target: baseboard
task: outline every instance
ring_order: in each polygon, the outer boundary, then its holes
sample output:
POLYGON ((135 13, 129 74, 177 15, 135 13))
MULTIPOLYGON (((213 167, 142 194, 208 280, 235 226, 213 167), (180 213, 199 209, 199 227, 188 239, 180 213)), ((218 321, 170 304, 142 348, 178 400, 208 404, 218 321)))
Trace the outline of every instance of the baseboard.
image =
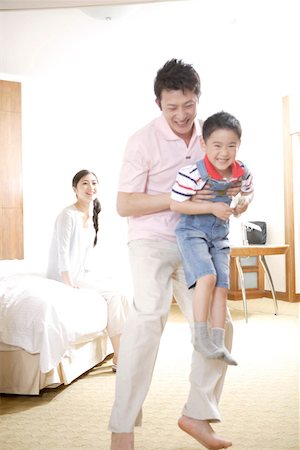
MULTIPOLYGON (((300 302, 300 294, 298 294, 296 293, 292 299, 289 299, 288 294, 285 292, 280 292, 276 291, 276 296, 277 300, 280 300, 293 303, 296 302, 300 302)), ((272 298, 272 294, 271 291, 264 290, 264 297, 271 298, 272 298)))
MULTIPOLYGON (((267 298, 272 298, 272 294, 271 291, 265 290, 259 290, 255 289, 252 292, 250 288, 249 290, 246 290, 246 299, 248 300, 266 297, 267 298)), ((276 296, 277 300, 280 300, 293 303, 294 302, 300 302, 300 294, 295 294, 294 298, 290 299, 289 298, 287 293, 285 292, 276 291, 276 296)), ((242 293, 239 291, 232 291, 228 293, 228 299, 231 300, 238 301, 242 300, 242 293)))

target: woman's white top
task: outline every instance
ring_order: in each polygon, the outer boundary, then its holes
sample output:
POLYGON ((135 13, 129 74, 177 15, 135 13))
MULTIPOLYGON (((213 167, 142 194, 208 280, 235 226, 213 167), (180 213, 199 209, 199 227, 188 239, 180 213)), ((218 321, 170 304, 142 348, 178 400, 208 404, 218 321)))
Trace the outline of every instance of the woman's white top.
POLYGON ((95 230, 92 221, 87 227, 83 225, 82 215, 75 205, 70 205, 62 210, 58 216, 55 223, 54 230, 50 247, 48 262, 47 277, 62 282, 61 273, 66 271, 70 272, 73 282, 76 283, 80 275, 88 269, 88 260, 93 248, 93 244, 95 236, 95 230))

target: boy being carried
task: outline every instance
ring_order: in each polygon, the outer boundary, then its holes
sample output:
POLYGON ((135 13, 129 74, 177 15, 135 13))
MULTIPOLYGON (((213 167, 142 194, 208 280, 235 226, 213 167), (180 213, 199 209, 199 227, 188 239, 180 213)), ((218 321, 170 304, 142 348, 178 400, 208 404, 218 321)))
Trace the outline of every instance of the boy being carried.
POLYGON ((236 160, 237 151, 240 145, 242 131, 239 121, 233 116, 225 112, 220 112, 211 116, 204 122, 202 131, 201 146, 205 153, 205 158, 192 165, 183 167, 178 173, 171 195, 171 209, 181 214, 176 230, 177 241, 182 257, 186 280, 189 288, 194 288, 193 299, 194 326, 193 341, 194 348, 210 359, 223 359, 227 364, 238 365, 224 345, 224 332, 226 316, 226 303, 229 284, 229 257, 230 247, 228 238, 229 228, 229 219, 232 214, 238 215, 245 210, 245 202, 249 204, 253 197, 252 174, 242 162, 236 160), (232 199, 226 193, 227 189, 237 184, 241 183, 240 200, 233 209, 231 205, 232 199), (215 192, 215 197, 209 201, 197 201, 193 196, 200 190, 207 186, 215 192))

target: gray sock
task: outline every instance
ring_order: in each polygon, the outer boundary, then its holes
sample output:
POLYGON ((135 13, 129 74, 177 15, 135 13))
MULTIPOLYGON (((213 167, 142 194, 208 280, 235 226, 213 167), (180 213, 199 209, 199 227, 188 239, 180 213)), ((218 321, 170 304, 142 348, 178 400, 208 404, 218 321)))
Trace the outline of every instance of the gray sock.
POLYGON ((209 359, 218 359, 223 357, 224 353, 223 349, 218 348, 212 341, 209 334, 207 322, 194 322, 194 337, 193 342, 195 350, 196 350, 209 359))
POLYGON ((230 365, 237 365, 237 363, 226 348, 225 345, 224 341, 225 331, 223 328, 211 328, 211 330, 212 342, 223 352, 223 356, 220 358, 224 360, 224 362, 230 365))

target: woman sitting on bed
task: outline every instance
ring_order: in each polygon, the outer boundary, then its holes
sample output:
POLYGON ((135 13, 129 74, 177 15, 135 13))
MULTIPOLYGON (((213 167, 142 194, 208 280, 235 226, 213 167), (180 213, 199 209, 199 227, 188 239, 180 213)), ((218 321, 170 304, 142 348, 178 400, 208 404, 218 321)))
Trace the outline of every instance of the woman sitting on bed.
POLYGON ((97 197, 98 180, 95 174, 87 170, 82 170, 73 177, 72 184, 77 199, 75 203, 63 209, 56 219, 49 255, 47 277, 64 283, 74 288, 89 288, 97 290, 107 302, 108 310, 108 319, 107 330, 114 352, 112 371, 116 371, 120 339, 128 310, 128 302, 125 296, 105 285, 105 281, 88 269, 88 263, 93 247, 97 245, 98 222, 98 215, 101 209, 100 203, 97 197))

